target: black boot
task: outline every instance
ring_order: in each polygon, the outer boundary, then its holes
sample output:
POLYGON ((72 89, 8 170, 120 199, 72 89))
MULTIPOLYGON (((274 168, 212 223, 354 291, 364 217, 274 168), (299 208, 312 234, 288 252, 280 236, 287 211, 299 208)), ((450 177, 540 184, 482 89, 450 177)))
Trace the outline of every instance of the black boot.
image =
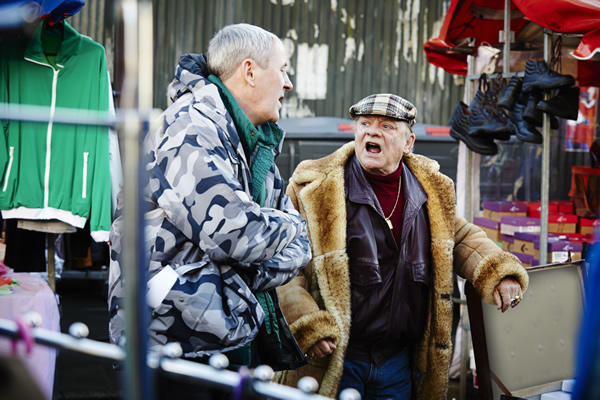
MULTIPOLYGON (((525 104, 523 115, 523 119, 531 124, 536 127, 543 127, 543 112, 537 108, 537 105, 542 98, 542 92, 535 91, 530 93, 527 101, 521 104, 525 104)), ((559 129, 559 123, 556 117, 550 115, 550 126, 552 130, 559 129)))
POLYGON ((536 61, 527 60, 522 89, 523 92, 528 93, 537 90, 541 91, 560 88, 561 87, 572 87, 575 83, 574 78, 570 75, 563 75, 549 69, 548 66, 544 60, 536 61))
POLYGON ((450 123, 451 127, 450 132, 450 136, 465 143, 470 150, 483 155, 493 155, 497 154, 498 150, 496 143, 490 137, 480 137, 472 136, 468 133, 471 114, 466 104, 461 101, 458 104, 453 114, 450 119, 450 123))
POLYGON ((498 106, 504 108, 505 110, 512 111, 520 95, 523 83, 523 79, 517 76, 513 76, 510 80, 507 87, 503 89, 499 96, 498 106))
POLYGON ((560 89, 557 95, 546 101, 542 100, 538 102, 536 107, 543 112, 567 119, 573 120, 577 120, 579 109, 579 87, 575 86, 574 87, 564 88, 560 89))
POLYGON ((492 139, 505 140, 509 140, 511 135, 516 133, 508 123, 508 119, 502 110, 498 109, 493 98, 493 94, 489 91, 484 93, 479 89, 469 107, 471 115, 468 132, 469 135, 479 137, 489 137, 492 139))
POLYGON ((537 131, 533 125, 523 119, 523 113, 524 107, 521 103, 517 103, 509 119, 509 123, 513 124, 513 128, 516 132, 516 135, 519 140, 527 142, 539 144, 543 142, 543 137, 540 132, 537 131))
POLYGON ((542 98, 542 93, 538 91, 534 91, 529 94, 523 110, 523 119, 528 122, 534 125, 541 126, 543 115, 542 111, 537 109, 537 104, 542 98))

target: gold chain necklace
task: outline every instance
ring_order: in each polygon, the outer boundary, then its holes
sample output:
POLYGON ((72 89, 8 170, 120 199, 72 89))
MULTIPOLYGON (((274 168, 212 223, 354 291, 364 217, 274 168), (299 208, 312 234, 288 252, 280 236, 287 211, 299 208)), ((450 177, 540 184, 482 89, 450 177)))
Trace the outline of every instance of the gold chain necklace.
POLYGON ((393 208, 389 216, 387 217, 384 216, 386 215, 383 215, 385 220, 387 223, 391 231, 392 229, 393 231, 393 225, 390 219, 394 213, 398 203, 400 191, 401 189, 401 175, 399 179, 398 190, 396 200, 393 208))

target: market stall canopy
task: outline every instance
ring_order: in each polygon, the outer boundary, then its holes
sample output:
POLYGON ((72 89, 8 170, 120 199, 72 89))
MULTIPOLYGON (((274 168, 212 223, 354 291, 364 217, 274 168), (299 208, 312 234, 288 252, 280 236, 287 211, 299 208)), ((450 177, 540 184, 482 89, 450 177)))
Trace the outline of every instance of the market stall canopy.
MULTIPOLYGON (((447 12, 438 36, 427 41, 424 46, 428 62, 453 74, 467 75, 467 55, 474 55, 480 45, 500 46, 500 31, 504 30, 504 0, 452 0, 447 12)), ((572 55, 579 60, 589 60, 598 59, 600 54, 600 1, 592 0, 511 0, 511 29, 518 41, 519 36, 525 33, 530 34, 532 24, 558 33, 583 35, 572 55)))

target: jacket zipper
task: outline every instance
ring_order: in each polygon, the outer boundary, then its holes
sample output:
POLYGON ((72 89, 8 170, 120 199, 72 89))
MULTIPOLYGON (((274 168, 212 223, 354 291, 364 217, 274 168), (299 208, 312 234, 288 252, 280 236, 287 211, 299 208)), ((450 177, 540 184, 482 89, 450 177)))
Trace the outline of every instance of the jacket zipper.
POLYGON ((53 121, 55 113, 56 103, 56 92, 58 75, 60 70, 54 68, 53 66, 36 61, 29 58, 25 57, 26 60, 37 64, 51 68, 53 72, 52 91, 52 96, 48 124, 46 142, 46 159, 45 164, 44 187, 44 208, 48 208, 49 198, 49 187, 50 171, 51 151, 52 135, 53 121))
POLYGON ((7 188, 8 181, 10 176, 11 169, 13 161, 14 153, 14 146, 10 146, 9 153, 9 160, 5 178, 5 180, 3 188, 3 192, 5 192, 7 188))
POLYGON ((82 198, 86 199, 87 193, 87 178, 88 162, 89 152, 84 152, 83 155, 83 175, 82 180, 83 178, 82 187, 82 198))

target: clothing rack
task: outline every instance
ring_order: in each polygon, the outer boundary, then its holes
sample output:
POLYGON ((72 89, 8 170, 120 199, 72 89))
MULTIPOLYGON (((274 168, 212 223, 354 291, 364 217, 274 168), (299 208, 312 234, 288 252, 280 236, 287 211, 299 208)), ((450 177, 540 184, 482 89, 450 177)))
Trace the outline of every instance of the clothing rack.
MULTIPOLYGON (((228 362, 227 357, 221 354, 213 355, 209 360, 209 365, 202 364, 177 358, 181 355, 181 347, 176 343, 172 343, 163 347, 161 353, 149 352, 147 359, 147 367, 154 371, 163 371, 169 374, 194 380, 212 387, 225 390, 240 387, 244 387, 254 394, 258 394, 266 399, 297 400, 326 400, 327 398, 313 393, 317 390, 317 382, 312 378, 301 380, 298 384, 298 389, 278 384, 270 381, 274 375, 273 369, 265 365, 259 366, 251 371, 237 373, 226 369, 228 362)), ((116 345, 87 339, 88 329, 85 324, 77 322, 71 325, 67 334, 35 327, 41 323, 41 315, 34 313, 30 313, 26 317, 30 322, 24 325, 31 327, 28 334, 36 343, 89 356, 103 359, 122 364, 126 357, 126 352, 120 347, 116 345)), ((19 328, 17 322, 0 318, 0 336, 4 336, 14 340, 24 340, 23 333, 19 328)), ((340 398, 346 400, 359 400, 360 396, 355 390, 345 390, 340 398)))

